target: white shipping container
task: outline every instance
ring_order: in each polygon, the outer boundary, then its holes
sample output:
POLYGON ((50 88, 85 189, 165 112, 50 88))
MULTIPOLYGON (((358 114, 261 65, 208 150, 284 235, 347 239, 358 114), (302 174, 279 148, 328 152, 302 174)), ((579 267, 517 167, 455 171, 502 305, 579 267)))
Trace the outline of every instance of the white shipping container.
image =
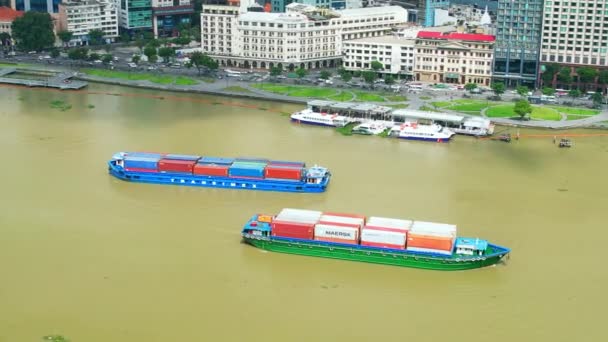
POLYGON ((451 251, 434 249, 425 248, 415 247, 410 247, 408 246, 405 250, 417 252, 432 253, 437 254, 450 255, 452 254, 451 251))
POLYGON ((404 230, 409 230, 412 224, 412 220, 405 220, 389 218, 377 217, 369 217, 366 224, 370 226, 373 226, 389 228, 404 230))
POLYGON ((319 237, 330 238, 334 238, 353 241, 357 241, 359 236, 359 228, 338 226, 323 224, 316 224, 315 227, 315 238, 319 237))
POLYGON ((412 233, 424 235, 454 236, 457 234, 457 229, 456 225, 439 223, 419 221, 415 221, 412 226, 410 230, 412 233))
POLYGON ((317 223, 322 213, 317 211, 302 210, 294 209, 283 209, 275 218, 275 220, 280 220, 282 221, 308 223, 311 224, 317 223))
POLYGON ((406 240, 406 232, 394 232, 369 229, 364 228, 361 233, 361 241, 376 243, 382 243, 396 245, 405 246, 406 240))
POLYGON ((364 219, 362 218, 348 217, 341 216, 327 215, 322 215, 320 218, 319 222, 330 224, 328 223, 338 223, 348 225, 358 226, 360 227, 364 224, 364 219))

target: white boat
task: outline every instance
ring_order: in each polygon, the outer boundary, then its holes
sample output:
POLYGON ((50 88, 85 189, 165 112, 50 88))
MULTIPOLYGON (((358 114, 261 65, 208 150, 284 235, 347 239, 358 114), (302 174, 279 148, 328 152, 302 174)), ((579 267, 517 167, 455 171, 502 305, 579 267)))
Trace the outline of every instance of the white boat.
POLYGON ((465 118, 463 122, 458 126, 450 127, 455 133, 460 134, 476 136, 481 136, 492 135, 494 131, 495 125, 489 120, 485 118, 477 117, 471 117, 469 118, 465 118))
POLYGON ((381 122, 371 121, 369 121, 358 125, 354 127, 353 128, 352 132, 356 134, 371 135, 376 135, 381 133, 385 131, 388 127, 381 122))
POLYGON ((307 109, 291 114, 291 120, 298 123, 310 124, 315 125, 335 127, 343 127, 352 121, 347 117, 335 114, 322 113, 314 112, 310 109, 307 109))
POLYGON ((443 142, 449 142, 455 133, 452 131, 446 128, 436 124, 426 125, 422 125, 416 122, 407 122, 400 125, 394 126, 391 130, 390 134, 402 139, 426 141, 443 142))

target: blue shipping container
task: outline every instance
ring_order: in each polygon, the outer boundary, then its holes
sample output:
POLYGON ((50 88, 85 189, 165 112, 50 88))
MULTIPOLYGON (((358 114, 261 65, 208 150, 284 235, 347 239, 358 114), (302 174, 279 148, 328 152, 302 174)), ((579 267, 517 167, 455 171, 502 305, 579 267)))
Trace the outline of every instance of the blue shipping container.
POLYGON ((250 177, 263 178, 264 176, 264 167, 230 167, 228 172, 229 176, 236 177, 250 177))
POLYGON ((198 162, 198 163, 205 164, 212 164, 225 165, 229 165, 233 163, 235 159, 231 158, 227 158, 209 157, 202 157, 198 162))
POLYGON ((159 153, 139 152, 128 152, 126 153, 127 157, 142 158, 156 158, 160 159, 162 156, 163 155, 159 153))
POLYGON ((171 154, 167 154, 167 155, 163 157, 166 159, 176 160, 180 160, 195 161, 201 158, 200 156, 189 155, 171 154))
POLYGON ((277 160, 271 160, 269 163, 269 165, 278 164, 283 165, 287 165, 297 167, 305 167, 305 162, 284 161, 277 160))
POLYGON ((143 159, 125 159, 124 162, 124 168, 128 169, 131 168, 152 169, 157 169, 158 164, 158 160, 152 159, 145 159, 141 158, 143 159))
POLYGON ((268 159, 258 158, 236 158, 235 162, 253 162, 264 163, 268 163, 269 161, 268 159))

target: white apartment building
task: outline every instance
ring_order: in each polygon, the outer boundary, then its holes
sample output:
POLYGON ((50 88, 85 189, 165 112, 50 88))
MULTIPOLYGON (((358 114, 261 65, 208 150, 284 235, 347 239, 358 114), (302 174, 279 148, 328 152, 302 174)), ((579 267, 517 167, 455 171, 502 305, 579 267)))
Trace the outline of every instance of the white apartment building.
POLYGON ((383 64, 384 68, 378 72, 395 75, 400 78, 408 79, 412 77, 414 65, 415 39, 406 38, 402 38, 394 36, 383 36, 357 39, 343 42, 344 57, 343 66, 346 70, 357 71, 371 70, 371 62, 377 61, 383 64))
POLYGON ((338 65, 342 59, 342 42, 346 40, 384 35, 390 32, 393 27, 407 22, 407 10, 397 6, 339 10, 335 11, 297 3, 288 4, 284 13, 251 12, 246 10, 253 4, 242 1, 240 7, 211 5, 203 5, 201 16, 201 31, 202 51, 217 59, 223 65, 269 69, 274 66, 281 66, 288 69, 330 67, 338 65))
POLYGON ((560 63, 576 66, 583 66, 608 67, 608 17, 608 3, 604 0, 588 0, 584 1, 544 1, 543 23, 542 28, 541 62, 560 63))
POLYGON ((108 42, 113 42, 118 35, 118 8, 114 0, 67 0, 59 5, 59 22, 60 30, 66 30, 73 33, 73 37, 69 44, 72 45, 81 45, 85 44, 89 41, 88 34, 91 30, 99 29, 104 32, 104 39, 108 42))

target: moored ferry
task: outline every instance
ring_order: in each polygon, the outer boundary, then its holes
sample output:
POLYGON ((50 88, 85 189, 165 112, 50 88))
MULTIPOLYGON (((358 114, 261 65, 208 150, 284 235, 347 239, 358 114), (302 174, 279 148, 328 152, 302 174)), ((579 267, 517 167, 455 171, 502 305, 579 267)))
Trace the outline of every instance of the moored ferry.
POLYGON ((407 122, 400 125, 397 125, 391 128, 390 135, 403 139, 414 140, 440 142, 449 142, 455 134, 454 132, 449 129, 436 124, 425 125, 414 122, 407 122))
POLYGON ((316 193, 325 192, 331 178, 331 174, 327 168, 316 165, 309 167, 303 162, 272 160, 261 158, 221 158, 205 156, 140 152, 120 152, 115 154, 108 163, 108 170, 111 175, 124 181, 149 183, 220 188, 287 192, 316 193))
POLYGON ((322 126, 337 127, 343 127, 347 125, 351 120, 347 117, 335 114, 317 113, 307 109, 291 114, 291 120, 297 123, 316 125, 322 126))
POLYGON ((244 226, 241 233, 244 242, 261 249, 277 252, 390 265, 436 270, 462 270, 479 268, 497 264, 509 255, 511 249, 490 243, 485 239, 458 237, 456 225, 380 217, 367 217, 363 215, 323 212, 318 211, 286 208, 276 215, 255 214, 244 226))

